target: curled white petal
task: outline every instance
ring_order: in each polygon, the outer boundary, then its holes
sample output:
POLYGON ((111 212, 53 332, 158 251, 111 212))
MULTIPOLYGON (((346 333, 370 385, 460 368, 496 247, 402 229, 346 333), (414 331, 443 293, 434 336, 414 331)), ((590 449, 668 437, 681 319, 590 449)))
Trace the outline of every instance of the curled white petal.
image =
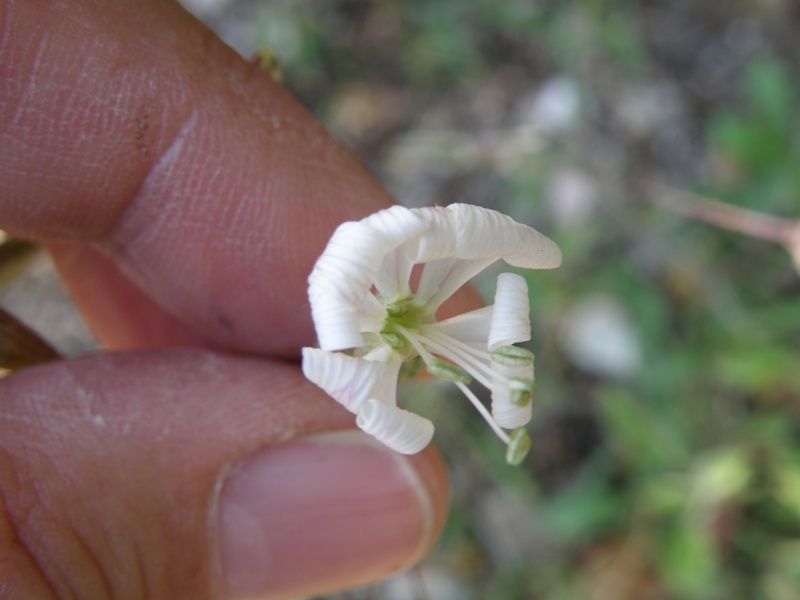
POLYGON ((409 291, 408 284, 413 264, 409 259, 404 246, 415 241, 421 232, 429 227, 429 223, 413 211, 401 206, 395 206, 378 212, 362 220, 361 223, 370 227, 384 237, 386 241, 385 249, 375 249, 380 255, 381 262, 380 267, 374 276, 373 281, 379 293, 389 300, 393 300, 403 295, 409 291))
POLYGON ((561 251, 554 242, 537 231, 524 225, 519 225, 527 231, 521 233, 520 243, 503 255, 503 259, 512 266, 529 269, 551 269, 560 266, 562 259, 561 251))
POLYGON ((556 244, 535 230, 496 211, 466 204, 452 204, 445 208, 440 207, 415 209, 417 213, 428 219, 431 226, 420 235, 414 261, 421 262, 450 257, 464 259, 502 258, 511 265, 526 268, 554 268, 561 264, 561 254, 556 244))
POLYGON ((388 363, 392 357, 394 350, 389 346, 384 343, 373 348, 362 356, 360 356, 363 360, 372 361, 376 361, 384 363, 388 363))
POLYGON ((560 265, 562 259, 560 250, 554 242, 529 226, 518 223, 506 215, 492 210, 465 204, 455 204, 450 206, 460 232, 459 243, 456 249, 456 255, 463 258, 475 258, 487 256, 493 253, 502 258, 510 265, 523 268, 540 269, 554 268, 560 265), (478 240, 482 240, 483 244, 474 244, 478 240))
POLYGON ((380 265, 381 256, 376 253, 384 248, 385 243, 378 232, 360 222, 345 222, 335 230, 324 251, 317 261, 309 277, 310 290, 322 286, 344 299, 355 301, 368 289, 374 274, 380 265))
POLYGON ((318 260, 309 278, 309 299, 320 347, 325 350, 340 350, 364 345, 360 330, 360 316, 357 308, 364 302, 372 284, 372 278, 380 266, 380 257, 376 257, 374 247, 384 245, 378 233, 358 223, 343 223, 334 233, 325 250, 318 260))
POLYGON ((504 365, 493 361, 491 365, 492 370, 496 373, 499 379, 507 380, 513 378, 529 379, 530 381, 534 381, 535 375, 534 365, 532 361, 523 365, 515 366, 504 365))
POLYGON ((431 225, 414 210, 398 205, 376 212, 358 222, 370 228, 379 234, 384 241, 384 252, 397 247, 415 238, 431 225))
POLYGON ((367 305, 366 298, 369 294, 388 253, 404 243, 415 238, 428 226, 427 222, 408 209, 400 206, 395 206, 374 214, 358 222, 345 222, 337 228, 309 277, 309 298, 320 347, 325 350, 340 350, 363 346, 363 338, 360 331, 361 315, 359 308, 367 305))
POLYGON ((489 350, 494 350, 500 347, 530 340, 531 336, 530 309, 527 283, 524 278, 516 274, 508 273, 498 275, 494 307, 488 339, 489 350))
POLYGON ((395 353, 386 363, 386 370, 383 376, 378 379, 375 387, 370 395, 370 398, 377 399, 382 402, 393 406, 397 404, 397 389, 399 373, 404 361, 402 357, 395 353))
POLYGON ((526 425, 530 420, 532 416, 532 407, 530 404, 526 406, 518 406, 508 401, 499 401, 493 399, 491 406, 492 415, 499 426, 508 429, 514 429, 526 425))
POLYGON ((414 454, 425 448, 431 440, 434 432, 434 426, 430 421, 420 416, 400 408, 392 406, 374 399, 369 399, 361 404, 356 421, 358 427, 392 449, 403 454, 414 454))
POLYGON ((303 348, 303 358, 302 367, 304 375, 350 411, 357 414, 362 403, 369 397, 383 397, 378 395, 387 369, 386 363, 355 358, 345 354, 325 351, 317 348, 303 348))
POLYGON ((320 345, 324 350, 335 350, 359 347, 364 343, 363 337, 360 331, 360 317, 352 305, 333 296, 328 294, 323 290, 318 289, 313 291, 309 290, 309 297, 311 301, 312 316, 320 345))
POLYGON ((509 381, 512 377, 528 380, 533 383, 534 377, 534 366, 532 362, 523 366, 509 366, 496 363, 492 363, 491 367, 496 374, 497 380, 492 388, 491 401, 491 413, 498 425, 507 429, 512 429, 523 426, 530 421, 532 414, 532 405, 520 406, 512 402, 512 392, 509 381))
POLYGON ((428 303, 433 311, 472 277, 501 258, 511 265, 526 268, 554 268, 561 264, 561 254, 556 244, 535 230, 496 211, 466 204, 452 204, 447 207, 420 208, 414 210, 429 221, 430 227, 421 234, 416 242, 416 254, 412 256, 415 262, 426 263, 418 290, 418 301, 428 303))
POLYGON ((461 258, 472 259, 490 256, 504 257, 508 252, 514 249, 521 243, 523 235, 528 232, 529 228, 516 222, 509 217, 498 212, 480 207, 463 204, 455 204, 450 206, 452 217, 459 233, 454 254, 461 258))
POLYGON ((416 263, 424 263, 439 259, 454 257, 458 233, 452 215, 450 207, 424 207, 426 208, 413 209, 420 217, 425 219, 430 224, 424 234, 419 236, 413 248, 408 249, 415 251, 409 253, 411 260, 416 263))

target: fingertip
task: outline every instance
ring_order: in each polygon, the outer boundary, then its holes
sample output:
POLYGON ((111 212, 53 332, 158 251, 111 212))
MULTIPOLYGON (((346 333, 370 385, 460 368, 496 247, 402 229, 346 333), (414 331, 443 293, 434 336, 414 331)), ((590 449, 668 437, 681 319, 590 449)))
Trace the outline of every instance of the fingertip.
POLYGON ((437 447, 433 444, 429 444, 427 448, 418 454, 404 457, 412 468, 420 483, 420 490, 424 490, 425 497, 423 501, 429 503, 430 518, 429 527, 429 536, 421 550, 420 557, 425 554, 436 541, 446 521, 450 504, 450 488, 447 468, 443 458, 437 447))
MULTIPOLYGON (((196 338, 209 341, 209 346, 242 352, 292 357, 314 336, 306 305, 306 277, 332 230, 342 221, 360 218, 391 203, 391 198, 357 161, 290 93, 238 56, 173 1, 105 2, 77 0, 66 3, 13 1, 2 15, 0 65, 0 138, 0 220, 7 232, 45 242, 80 242, 100 251, 161 313, 177 316, 196 338)), ((71 287, 84 289, 86 312, 129 313, 126 301, 100 277, 102 269, 93 261, 67 275, 71 287), (83 281, 91 276, 96 282, 91 288, 83 281)), ((163 345, 166 335, 146 333, 132 339, 113 340, 115 348, 163 345)), ((131 332, 153 324, 144 310, 124 322, 131 332)))
POLYGON ((218 521, 223 588, 230 598, 263 597, 288 598, 344 589, 378 580, 418 561, 436 540, 447 514, 448 488, 443 461, 434 447, 412 457, 396 454, 357 431, 316 436, 265 449, 248 457, 228 475, 220 491, 218 521))

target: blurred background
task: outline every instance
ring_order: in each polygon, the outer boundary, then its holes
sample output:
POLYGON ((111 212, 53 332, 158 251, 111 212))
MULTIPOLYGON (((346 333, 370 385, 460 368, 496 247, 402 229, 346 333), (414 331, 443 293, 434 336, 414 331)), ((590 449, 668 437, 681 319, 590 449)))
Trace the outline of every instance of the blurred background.
MULTIPOLYGON (((800 280, 792 256, 800 237, 800 131, 798 74, 800 65, 800 3, 789 0, 554 1, 550 0, 184 0, 185 5, 242 54, 279 68, 283 83, 357 154, 402 203, 413 206, 467 202, 500 210, 556 239, 566 258, 560 270, 523 273, 530 285, 537 380, 530 456, 520 468, 504 464, 504 449, 462 397, 429 382, 405 389, 409 404, 437 423, 436 439, 447 459, 453 487, 452 512, 437 549, 416 569, 375 586, 335 596, 339 599, 596 599, 611 600, 800 599, 800 280)), ((92 342, 63 299, 45 260, 0 294, 0 304, 27 320, 66 353, 90 349, 92 342), (52 299, 35 308, 30 296, 52 299)), ((495 283, 491 273, 480 283, 490 299, 495 283)))

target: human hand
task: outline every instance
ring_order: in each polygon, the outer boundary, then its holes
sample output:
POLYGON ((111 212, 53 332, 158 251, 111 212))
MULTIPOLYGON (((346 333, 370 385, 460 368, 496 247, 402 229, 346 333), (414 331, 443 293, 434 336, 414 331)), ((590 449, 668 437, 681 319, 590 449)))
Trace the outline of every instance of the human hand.
POLYGON ((332 591, 378 579, 419 559, 436 537, 446 514, 447 488, 442 460, 432 447, 412 458, 397 455, 355 433, 326 434, 352 426, 352 416, 304 379, 296 362, 301 346, 314 343, 304 280, 336 224, 366 215, 391 203, 387 195, 337 143, 281 88, 239 58, 175 4, 161 0, 105 1, 0 0, 0 228, 47 245, 67 286, 99 341, 114 351, 28 368, 0 381, 0 596, 4 598, 284 598, 332 591))

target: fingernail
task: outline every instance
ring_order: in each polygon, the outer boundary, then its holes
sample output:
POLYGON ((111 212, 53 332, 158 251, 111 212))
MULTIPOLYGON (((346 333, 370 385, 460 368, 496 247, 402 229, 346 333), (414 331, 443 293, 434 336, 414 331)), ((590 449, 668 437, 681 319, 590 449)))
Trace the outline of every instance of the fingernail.
POLYGON ((291 598, 367 583, 397 571, 416 559, 427 546, 431 535, 432 509, 427 493, 407 458, 383 447, 359 432, 346 432, 313 437, 267 448, 247 458, 229 475, 220 492, 219 505, 220 556, 226 597, 241 598, 264 595, 291 598))

